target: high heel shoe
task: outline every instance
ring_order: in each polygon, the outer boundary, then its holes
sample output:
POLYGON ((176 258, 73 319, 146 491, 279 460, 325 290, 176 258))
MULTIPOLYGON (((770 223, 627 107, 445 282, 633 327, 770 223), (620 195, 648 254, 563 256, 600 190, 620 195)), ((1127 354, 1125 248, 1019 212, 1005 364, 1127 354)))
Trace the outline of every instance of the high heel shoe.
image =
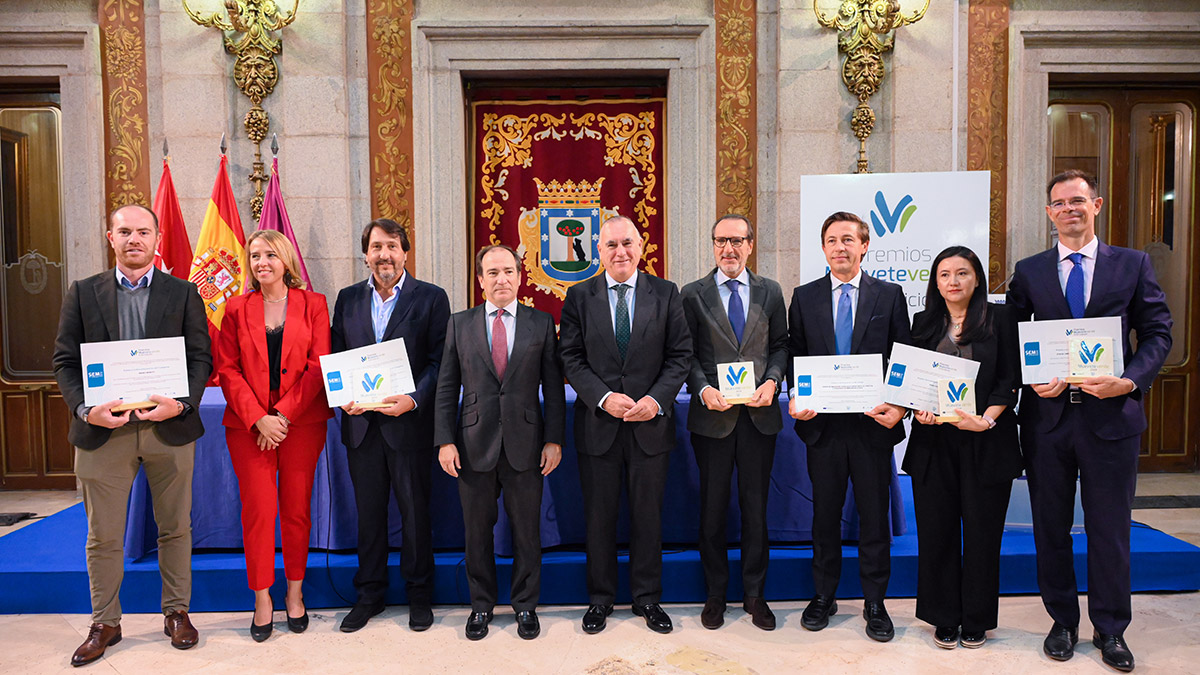
POLYGON ((309 617, 306 609, 302 617, 294 618, 287 616, 287 624, 290 631, 294 633, 301 633, 305 631, 309 624, 309 617))
POLYGON ((269 638, 273 630, 273 622, 269 622, 262 626, 255 624, 252 615, 252 621, 250 629, 251 637, 257 642, 262 642, 269 638))

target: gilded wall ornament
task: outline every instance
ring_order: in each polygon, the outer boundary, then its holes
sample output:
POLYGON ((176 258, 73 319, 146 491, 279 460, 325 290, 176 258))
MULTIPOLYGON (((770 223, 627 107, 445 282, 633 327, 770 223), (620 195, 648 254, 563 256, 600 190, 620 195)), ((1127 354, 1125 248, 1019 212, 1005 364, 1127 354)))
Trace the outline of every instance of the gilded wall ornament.
POLYGON ((254 184, 255 194, 250 203, 254 220, 260 217, 264 196, 264 187, 269 178, 262 160, 261 142, 269 132, 269 115, 261 104, 278 83, 279 73, 275 58, 282 50, 281 40, 272 33, 291 24, 295 19, 299 0, 295 0, 292 11, 283 14, 274 0, 224 0, 227 18, 216 12, 206 15, 195 12, 182 0, 184 10, 197 25, 223 31, 225 51, 235 56, 233 75, 235 83, 252 104, 243 121, 248 136, 255 145, 255 160, 248 178, 254 184))
POLYGON ((928 0, 921 9, 908 16, 901 15, 899 0, 844 0, 834 18, 826 17, 817 7, 818 0, 813 0, 813 8, 820 26, 839 31, 838 46, 845 55, 842 70, 842 78, 848 90, 859 100, 851 119, 851 129, 860 142, 856 173, 870 173, 864 143, 873 131, 876 118, 868 103, 869 98, 879 89, 885 73, 883 54, 893 48, 895 38, 891 33, 896 29, 919 21, 925 14, 929 6, 928 0))
POLYGON ((752 0, 717 0, 714 5, 717 30, 716 66, 717 74, 717 174, 718 190, 716 208, 717 214, 740 213, 754 220, 757 170, 755 164, 757 127, 756 122, 756 3, 752 0))
POLYGON ((148 205, 150 182, 148 166, 146 80, 143 12, 138 0, 104 0, 100 7, 101 50, 105 104, 106 142, 105 169, 107 204, 109 210, 130 204, 148 205))

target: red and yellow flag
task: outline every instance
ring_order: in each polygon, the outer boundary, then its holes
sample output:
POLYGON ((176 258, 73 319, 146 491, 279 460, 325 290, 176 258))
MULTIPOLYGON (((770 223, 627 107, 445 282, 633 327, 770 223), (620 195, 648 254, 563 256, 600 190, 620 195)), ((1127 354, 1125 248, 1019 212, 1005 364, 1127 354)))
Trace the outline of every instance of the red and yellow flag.
POLYGON ((227 299, 244 292, 246 271, 243 267, 242 258, 245 245, 245 237, 229 177, 227 157, 222 153, 218 173, 196 245, 189 278, 196 286, 205 305, 214 352, 224 313, 227 299))

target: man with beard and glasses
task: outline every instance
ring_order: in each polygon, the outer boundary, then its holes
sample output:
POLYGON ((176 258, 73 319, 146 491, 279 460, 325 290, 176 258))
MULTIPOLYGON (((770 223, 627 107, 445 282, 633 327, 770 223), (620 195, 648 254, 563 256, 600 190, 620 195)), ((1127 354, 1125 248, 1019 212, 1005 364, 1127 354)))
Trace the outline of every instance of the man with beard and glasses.
POLYGON ((353 402, 343 406, 342 431, 358 514, 358 570, 354 578, 358 600, 339 626, 342 632, 355 632, 384 610, 387 589, 388 517, 389 489, 396 496, 402 521, 401 573, 405 578, 410 609, 409 627, 418 632, 432 626, 433 557, 430 512, 433 448, 433 407, 449 311, 448 295, 440 287, 415 279, 404 271, 410 244, 406 230, 392 219, 377 219, 365 226, 361 241, 371 278, 340 290, 335 306, 331 336, 333 353, 403 337, 416 389, 413 393, 385 397, 386 407, 368 411, 353 402))
POLYGON ((195 442, 205 432, 197 410, 212 364, 206 314, 195 284, 153 269, 153 258, 160 236, 156 214, 141 205, 126 205, 110 214, 107 237, 116 257, 116 268, 72 283, 63 302, 53 361, 57 384, 72 415, 69 438, 75 449, 75 472, 81 484, 88 522, 87 567, 91 588, 92 622, 87 638, 70 659, 73 667, 93 662, 122 639, 119 593, 124 573, 123 543, 129 494, 139 467, 143 467, 149 482, 158 530, 158 558, 161 575, 164 629, 174 647, 184 650, 197 644, 198 634, 188 617, 191 592, 191 508, 195 442), (113 413, 120 400, 86 407, 80 347, 82 343, 174 337, 184 337, 189 388, 188 397, 173 398, 152 394, 153 408, 113 413))

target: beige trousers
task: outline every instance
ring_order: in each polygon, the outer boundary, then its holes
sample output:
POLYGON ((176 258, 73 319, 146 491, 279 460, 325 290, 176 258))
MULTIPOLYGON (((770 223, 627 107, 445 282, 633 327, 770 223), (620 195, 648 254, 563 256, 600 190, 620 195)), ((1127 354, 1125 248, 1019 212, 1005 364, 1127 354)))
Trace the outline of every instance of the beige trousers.
POLYGON ((155 435, 152 423, 132 423, 113 431, 109 441, 96 450, 75 449, 75 472, 82 485, 89 530, 86 547, 86 558, 91 590, 92 622, 112 626, 119 625, 121 617, 119 593, 124 571, 123 545, 129 497, 139 466, 144 467, 150 488, 158 531, 158 559, 162 582, 162 609, 164 614, 188 609, 191 591, 191 555, 192 539, 190 518, 194 459, 194 442, 179 447, 166 445, 155 435))

